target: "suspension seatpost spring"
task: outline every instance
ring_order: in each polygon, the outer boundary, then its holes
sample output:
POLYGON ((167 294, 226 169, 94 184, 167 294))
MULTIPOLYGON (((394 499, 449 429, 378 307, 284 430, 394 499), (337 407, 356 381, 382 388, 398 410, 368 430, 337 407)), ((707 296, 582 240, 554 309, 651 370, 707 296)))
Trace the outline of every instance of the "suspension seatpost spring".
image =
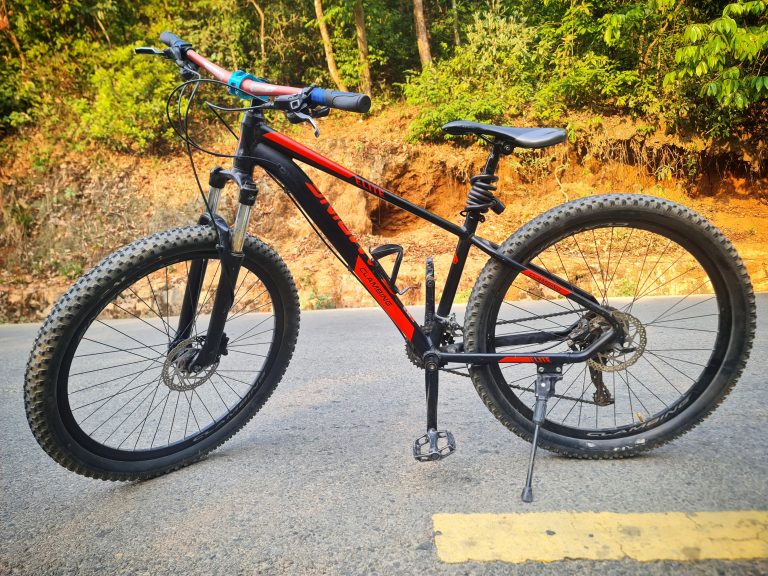
POLYGON ((492 174, 481 174, 472 177, 470 180, 471 184, 471 188, 469 192, 465 210, 485 213, 496 204, 496 199, 493 192, 497 189, 495 184, 500 177, 492 174))

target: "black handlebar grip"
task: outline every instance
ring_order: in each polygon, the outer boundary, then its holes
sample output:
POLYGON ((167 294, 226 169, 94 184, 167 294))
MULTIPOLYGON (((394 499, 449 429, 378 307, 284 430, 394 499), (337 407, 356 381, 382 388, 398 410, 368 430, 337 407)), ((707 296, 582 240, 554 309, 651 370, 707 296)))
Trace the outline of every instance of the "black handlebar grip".
POLYGON ((160 41, 170 47, 185 46, 191 46, 191 44, 184 41, 174 34, 167 31, 163 31, 160 36, 160 41))
POLYGON ((332 91, 318 88, 314 88, 310 93, 310 101, 314 104, 354 112, 365 113, 369 111, 371 106, 371 100, 369 96, 364 94, 336 91, 332 91))

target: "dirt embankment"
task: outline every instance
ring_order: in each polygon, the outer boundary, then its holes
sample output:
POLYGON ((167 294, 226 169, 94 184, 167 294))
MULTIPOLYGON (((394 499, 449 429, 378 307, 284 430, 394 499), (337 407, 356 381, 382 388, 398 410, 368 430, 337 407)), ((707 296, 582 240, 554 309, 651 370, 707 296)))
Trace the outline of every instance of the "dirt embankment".
MULTIPOLYGON (((73 279, 115 248, 148 233, 193 222, 202 205, 185 157, 178 153, 165 157, 139 157, 94 151, 90 154, 57 152, 32 139, 10 163, 0 166, 2 188, 0 250, 0 321, 40 320, 73 279)), ((653 194, 687 205, 713 221, 733 241, 746 262, 757 290, 768 290, 768 189, 765 168, 750 156, 748 143, 740 150, 709 156, 692 152, 697 146, 654 136, 642 136, 634 125, 621 119, 591 130, 592 137, 542 151, 517 154, 502 160, 498 194, 508 208, 500 217, 491 213, 478 232, 483 236, 500 243, 530 218, 559 203, 592 194, 621 191, 653 194)), ((481 171, 487 153, 483 147, 466 143, 404 144, 408 116, 391 111, 368 119, 337 118, 321 123, 322 137, 316 141, 303 126, 291 135, 388 189, 458 224, 471 176, 481 171)), ((268 178, 259 179, 261 190, 250 231, 272 244, 285 259, 299 288, 302 305, 307 308, 364 306, 374 304, 369 295, 325 247, 287 197, 268 178)), ((397 285, 414 287, 402 297, 407 304, 423 303, 424 260, 433 254, 440 287, 455 249, 455 238, 369 195, 310 169, 310 175, 366 249, 391 241, 403 245, 405 254, 397 285)), ((458 298, 465 301, 486 258, 472 253, 458 298)), ((232 215, 235 204, 233 193, 223 199, 223 214, 232 215)), ((203 156, 198 165, 203 176, 217 161, 203 156)))

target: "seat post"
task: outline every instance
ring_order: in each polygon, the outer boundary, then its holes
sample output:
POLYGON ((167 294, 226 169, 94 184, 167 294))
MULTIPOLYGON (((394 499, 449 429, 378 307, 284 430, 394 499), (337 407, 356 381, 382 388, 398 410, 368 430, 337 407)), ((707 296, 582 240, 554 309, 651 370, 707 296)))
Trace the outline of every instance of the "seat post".
POLYGON ((495 175, 500 159, 501 155, 505 155, 512 152, 511 145, 508 153, 504 151, 505 144, 497 141, 493 142, 482 174, 485 175, 495 175))

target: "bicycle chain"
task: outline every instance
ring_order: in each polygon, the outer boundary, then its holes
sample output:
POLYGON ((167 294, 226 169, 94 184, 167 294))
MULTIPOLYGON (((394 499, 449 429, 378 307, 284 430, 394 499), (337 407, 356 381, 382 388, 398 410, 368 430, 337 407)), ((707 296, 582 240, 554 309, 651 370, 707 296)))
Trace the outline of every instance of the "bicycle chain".
MULTIPOLYGON (((561 399, 570 400, 576 402, 580 402, 588 404, 599 405, 595 402, 584 398, 578 398, 570 396, 554 394, 553 393, 552 397, 561 399)), ((449 369, 445 368, 440 368, 441 371, 469 378, 472 377, 467 373, 460 372, 457 370, 449 369)), ((511 388, 529 392, 533 392, 532 388, 530 387, 525 388, 518 385, 506 384, 511 388)))
MULTIPOLYGON (((573 314, 588 311, 585 309, 577 309, 563 312, 553 313, 527 318, 513 320, 501 321, 497 322, 497 325, 516 323, 553 317, 573 314)), ((421 359, 417 358, 410 347, 409 343, 406 343, 406 352, 409 359, 417 368, 424 368, 421 364, 421 359)), ((597 403, 583 398, 579 398, 563 395, 553 394, 552 397, 556 398, 597 405, 597 403)), ((460 372, 459 370, 444 368, 440 368, 440 371, 468 378, 472 378, 469 373, 460 372)), ((517 385, 507 384, 511 388, 531 392, 531 387, 526 388, 517 385)))
POLYGON ((573 310, 570 310, 563 312, 546 314, 542 315, 525 318, 510 320, 506 320, 498 321, 495 325, 500 325, 507 324, 524 322, 559 316, 561 316, 573 314, 577 314, 581 312, 587 312, 587 309, 577 309, 573 310))

